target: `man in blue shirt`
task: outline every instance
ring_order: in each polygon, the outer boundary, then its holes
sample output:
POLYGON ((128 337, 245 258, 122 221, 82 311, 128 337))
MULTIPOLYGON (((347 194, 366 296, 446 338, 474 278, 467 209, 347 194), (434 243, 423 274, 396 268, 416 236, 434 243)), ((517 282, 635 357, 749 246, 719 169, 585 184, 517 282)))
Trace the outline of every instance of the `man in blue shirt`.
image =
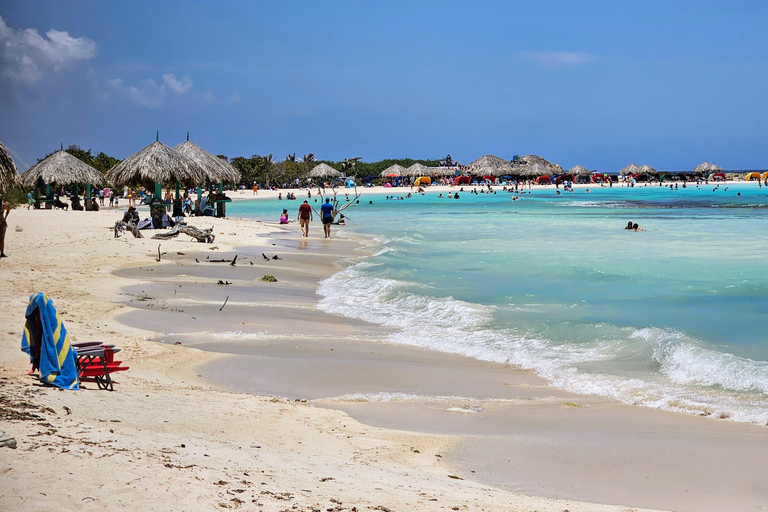
POLYGON ((333 211, 334 209, 330 202, 330 198, 326 198, 325 203, 321 207, 321 218, 323 225, 324 230, 325 238, 330 238, 330 232, 331 224, 333 220, 333 211))

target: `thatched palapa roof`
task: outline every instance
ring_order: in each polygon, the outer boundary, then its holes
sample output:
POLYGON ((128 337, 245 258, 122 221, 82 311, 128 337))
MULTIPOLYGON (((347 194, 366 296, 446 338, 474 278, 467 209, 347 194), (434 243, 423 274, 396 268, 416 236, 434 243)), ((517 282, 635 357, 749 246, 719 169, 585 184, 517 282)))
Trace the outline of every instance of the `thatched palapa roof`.
POLYGON ((428 167, 418 162, 412 165, 406 169, 400 174, 403 176, 415 177, 426 176, 431 176, 432 174, 428 167))
POLYGON ((721 172, 724 170, 719 166, 707 161, 705 161, 694 168, 694 173, 708 174, 721 172))
POLYGON ((139 182, 150 189, 156 183, 163 183, 168 184, 178 182, 189 185, 199 185, 205 182, 206 174, 200 165, 174 149, 163 144, 158 141, 133 154, 111 169, 108 173, 108 177, 116 186, 124 185, 134 182, 139 182))
POLYGON ((10 155, 10 152, 4 144, 0 141, 0 190, 4 190, 7 186, 15 184, 19 182, 19 175, 15 164, 10 155))
POLYGON ((549 176, 562 171, 561 169, 542 157, 535 155, 525 155, 517 162, 512 167, 511 173, 516 175, 527 176, 540 176, 544 175, 549 176))
POLYGON ((485 155, 470 163, 470 167, 472 168, 471 174, 479 176, 500 176, 512 173, 512 166, 508 161, 494 155, 485 155))
POLYGON ((398 164, 394 164, 381 172, 380 177, 385 177, 391 174, 394 174, 398 176, 402 176, 402 173, 406 171, 406 168, 398 164))
POLYGON ((653 174, 657 174, 658 172, 657 170, 646 164, 645 164, 638 169, 638 174, 646 174, 644 175, 653 174))
POLYGON ((23 173, 22 178, 23 184, 28 187, 33 187, 40 179, 47 184, 55 183, 64 186, 76 183, 82 183, 103 186, 107 181, 102 173, 63 150, 59 150, 52 154, 23 173))
POLYGON ((634 163, 631 163, 631 164, 623 168, 619 171, 619 174, 624 175, 630 175, 639 174, 640 166, 634 163))
POLYGON ((527 164, 518 170, 516 172, 524 176, 537 176, 551 176, 555 173, 551 166, 546 166, 541 163, 537 162, 532 162, 534 163, 527 164))
POLYGON ((526 155, 521 158, 524 164, 535 164, 537 163, 546 167, 552 166, 553 164, 544 158, 537 155, 526 155))
POLYGON ((339 171, 324 163, 320 163, 309 172, 309 177, 315 178, 336 177, 341 177, 342 173, 339 171))
POLYGON ((591 174, 591 171, 580 165, 576 165, 567 171, 567 173, 573 176, 583 175, 587 175, 591 174))
POLYGON ((172 148, 196 163, 204 170, 207 179, 212 182, 219 182, 238 183, 241 178, 240 173, 226 161, 214 155, 197 145, 187 139, 186 141, 172 148))

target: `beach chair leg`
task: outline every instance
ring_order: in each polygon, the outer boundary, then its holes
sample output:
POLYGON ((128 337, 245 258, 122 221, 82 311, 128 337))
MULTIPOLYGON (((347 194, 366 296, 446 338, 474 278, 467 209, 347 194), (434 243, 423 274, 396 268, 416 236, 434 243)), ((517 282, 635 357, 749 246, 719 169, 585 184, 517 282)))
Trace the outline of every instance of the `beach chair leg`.
POLYGON ((113 391, 113 382, 110 376, 108 371, 106 370, 105 375, 96 377, 97 386, 101 389, 106 390, 113 391))

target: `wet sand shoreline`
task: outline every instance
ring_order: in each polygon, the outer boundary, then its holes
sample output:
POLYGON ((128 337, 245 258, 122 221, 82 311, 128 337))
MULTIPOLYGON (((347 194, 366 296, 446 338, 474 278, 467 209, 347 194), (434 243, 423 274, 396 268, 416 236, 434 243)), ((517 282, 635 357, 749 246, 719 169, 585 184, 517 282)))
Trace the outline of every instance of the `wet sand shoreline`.
MULTIPOLYGON (((199 349, 227 354, 199 370, 201 376, 237 391, 311 401, 315 405, 343 411, 371 426, 433 434, 459 436, 459 441, 445 459, 465 478, 523 493, 596 502, 679 510, 704 511, 757 506, 768 499, 756 482, 734 470, 722 475, 719 467, 747 468, 759 474, 761 461, 768 458, 768 433, 764 427, 743 425, 623 405, 606 398, 577 395, 552 388, 527 370, 386 342, 387 328, 324 313, 316 309, 315 284, 298 279, 277 290, 249 287, 239 293, 228 286, 227 293, 251 298, 224 320, 205 316, 208 332, 183 341, 199 349), (232 319, 246 317, 251 307, 263 310, 258 321, 241 323, 242 328, 231 329, 232 319), (722 488, 738 490, 736 498, 722 488)), ((288 252, 282 265, 300 267, 308 263, 288 252)), ((237 279, 236 274, 221 266, 209 277, 237 279)), ((140 327, 158 329, 162 323, 143 317, 140 327)), ((162 340, 172 343, 182 337, 177 333, 166 333, 162 340)), ((140 319, 130 313, 120 318, 133 325, 140 319)), ((215 305, 226 291, 216 290, 210 301, 215 305)), ((326 264, 341 270, 332 256, 326 264)), ((284 269, 297 277, 297 268, 284 269)), ((283 240, 281 244, 286 248, 294 242, 283 240)), ((331 273, 319 271, 312 278, 331 273)))

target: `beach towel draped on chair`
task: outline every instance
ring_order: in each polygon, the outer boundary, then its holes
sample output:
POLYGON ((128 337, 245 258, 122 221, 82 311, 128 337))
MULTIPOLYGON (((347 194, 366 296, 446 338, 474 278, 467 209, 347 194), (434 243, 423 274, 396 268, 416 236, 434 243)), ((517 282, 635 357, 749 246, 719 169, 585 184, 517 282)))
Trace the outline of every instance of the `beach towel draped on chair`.
POLYGON ((40 370, 40 381, 65 389, 79 389, 75 352, 71 346, 66 330, 51 300, 41 293, 31 294, 25 315, 26 323, 22 339, 22 350, 29 354, 33 367, 40 370))

